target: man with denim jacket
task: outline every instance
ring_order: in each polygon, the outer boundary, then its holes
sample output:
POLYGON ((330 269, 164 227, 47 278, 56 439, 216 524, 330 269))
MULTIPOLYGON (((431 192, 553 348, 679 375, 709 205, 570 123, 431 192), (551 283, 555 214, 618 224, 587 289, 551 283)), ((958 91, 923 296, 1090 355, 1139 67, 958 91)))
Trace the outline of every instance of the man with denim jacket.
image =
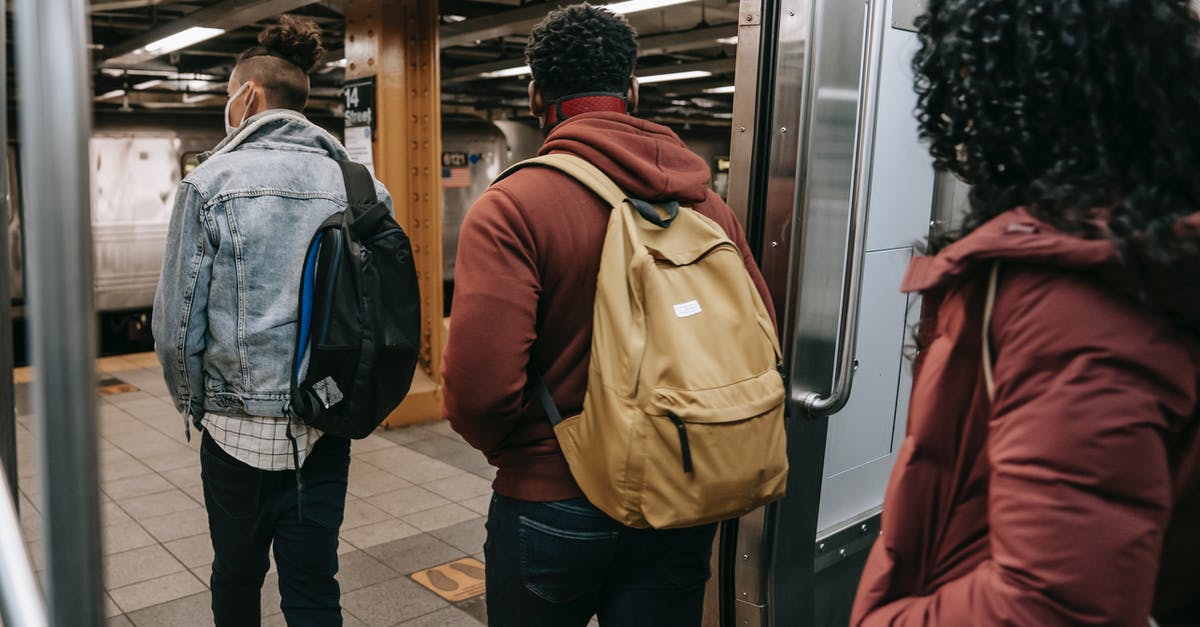
MULTIPOLYGON (((336 160, 350 159, 339 141, 300 114, 308 94, 308 71, 320 61, 322 50, 315 25, 286 17, 259 36, 262 44, 243 54, 229 81, 230 100, 226 108, 227 138, 178 186, 153 318, 156 348, 168 386, 190 435, 192 425, 203 432, 201 466, 214 558, 211 582, 213 615, 218 626, 260 624, 260 591, 268 566, 268 551, 273 544, 283 611, 289 625, 342 625, 336 551, 344 510, 350 459, 348 439, 325 435, 289 417, 290 370, 297 331, 297 297, 304 254, 313 232, 328 216, 346 208, 345 185, 336 160)), ((377 183, 378 196, 391 205, 386 189, 377 183)))

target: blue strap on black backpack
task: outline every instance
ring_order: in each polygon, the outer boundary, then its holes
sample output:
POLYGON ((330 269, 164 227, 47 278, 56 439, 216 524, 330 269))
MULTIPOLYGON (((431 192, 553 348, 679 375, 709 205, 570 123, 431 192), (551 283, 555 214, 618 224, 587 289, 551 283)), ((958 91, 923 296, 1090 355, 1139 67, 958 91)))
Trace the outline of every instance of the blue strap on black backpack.
POLYGON ((339 161, 347 192, 348 208, 327 218, 315 233, 306 252, 299 297, 299 329, 292 370, 290 412, 299 420, 326 433, 357 439, 369 436, 403 400, 409 391, 418 360, 421 334, 420 303, 417 276, 410 241, 385 204, 378 199, 373 178, 364 165, 349 161, 339 161))

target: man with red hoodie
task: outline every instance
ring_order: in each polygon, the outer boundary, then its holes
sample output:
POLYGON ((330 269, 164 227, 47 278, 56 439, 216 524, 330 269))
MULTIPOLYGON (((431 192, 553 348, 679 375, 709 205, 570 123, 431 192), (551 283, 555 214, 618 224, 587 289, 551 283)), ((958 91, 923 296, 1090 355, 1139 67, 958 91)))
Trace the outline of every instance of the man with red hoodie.
MULTIPOLYGON (((605 625, 699 626, 716 525, 676 530, 634 530, 613 521, 585 499, 573 478, 526 373, 531 366, 538 368, 563 415, 578 413, 585 395, 597 277, 610 207, 569 176, 547 168, 525 168, 491 187, 470 210, 461 228, 451 326, 444 367, 445 415, 455 429, 498 468, 487 526, 486 553, 489 626, 493 627, 583 626, 596 614, 605 625)), ((534 78, 529 87, 531 109, 548 133, 540 154, 563 153, 582 157, 603 171, 631 197, 652 202, 675 200, 716 221, 742 251, 746 266, 771 312, 771 301, 740 227, 728 206, 708 188, 710 168, 668 128, 632 117, 638 101, 636 33, 624 19, 606 10, 584 4, 552 12, 533 30, 525 53, 534 78)))

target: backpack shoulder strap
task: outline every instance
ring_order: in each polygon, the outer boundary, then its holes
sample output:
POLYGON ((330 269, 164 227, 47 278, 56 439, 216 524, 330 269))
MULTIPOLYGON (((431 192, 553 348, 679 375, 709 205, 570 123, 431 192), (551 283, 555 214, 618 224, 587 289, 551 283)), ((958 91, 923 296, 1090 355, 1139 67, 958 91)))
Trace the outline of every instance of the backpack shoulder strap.
POLYGON ((998 283, 1000 263, 995 261, 991 268, 984 308, 982 334, 982 367, 989 400, 994 402, 995 396, 995 384, 990 337, 990 331, 998 283))
POLYGON ((378 200, 373 178, 369 171, 363 164, 348 160, 338 160, 345 185, 349 206, 367 206, 375 204, 378 200))
POLYGON ((518 170, 533 166, 549 167, 560 171, 575 179, 589 189, 612 207, 619 207, 628 197, 611 179, 598 168, 582 158, 572 155, 556 153, 545 155, 522 161, 507 168, 493 183, 500 181, 518 170))
POLYGON ((389 213, 385 204, 379 202, 373 177, 370 172, 363 164, 347 160, 337 160, 343 175, 347 198, 347 223, 355 238, 362 240, 378 230, 389 213))

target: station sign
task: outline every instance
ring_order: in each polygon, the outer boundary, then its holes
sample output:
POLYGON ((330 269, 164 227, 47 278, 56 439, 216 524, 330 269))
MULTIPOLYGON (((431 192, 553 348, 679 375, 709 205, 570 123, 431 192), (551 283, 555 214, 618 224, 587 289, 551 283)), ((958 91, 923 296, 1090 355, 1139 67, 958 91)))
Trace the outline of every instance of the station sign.
POLYGON ((376 124, 375 104, 376 100, 376 83, 375 76, 346 81, 344 88, 345 100, 345 124, 347 128, 356 127, 369 127, 374 131, 376 124))

